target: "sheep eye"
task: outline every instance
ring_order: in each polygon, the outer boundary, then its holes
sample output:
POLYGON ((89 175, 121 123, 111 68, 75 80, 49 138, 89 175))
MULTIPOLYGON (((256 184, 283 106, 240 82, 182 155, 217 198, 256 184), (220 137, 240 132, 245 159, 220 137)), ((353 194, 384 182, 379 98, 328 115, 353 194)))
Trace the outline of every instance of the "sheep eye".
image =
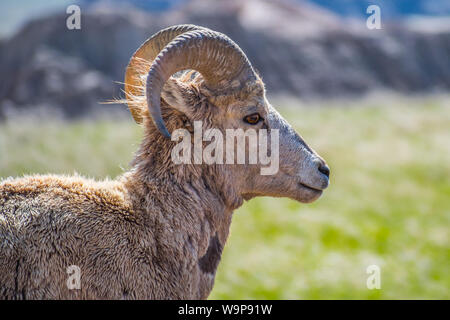
POLYGON ((262 118, 261 117, 258 113, 254 113, 254 114, 249 115, 244 118, 244 121, 249 124, 255 125, 255 124, 259 123, 262 118))

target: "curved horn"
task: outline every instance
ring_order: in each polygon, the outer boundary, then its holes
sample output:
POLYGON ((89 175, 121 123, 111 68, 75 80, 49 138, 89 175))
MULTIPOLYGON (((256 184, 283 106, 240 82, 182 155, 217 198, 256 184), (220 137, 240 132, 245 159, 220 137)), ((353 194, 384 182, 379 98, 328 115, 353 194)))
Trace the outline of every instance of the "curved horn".
POLYGON ((140 78, 142 73, 142 59, 149 62, 151 64, 163 48, 176 37, 181 34, 186 32, 195 30, 206 29, 198 26, 186 24, 187 25, 178 25, 166 28, 158 32, 144 42, 136 51, 130 60, 126 69, 125 80, 125 94, 130 111, 135 121, 138 123, 142 123, 142 117, 137 106, 133 105, 133 101, 132 97, 140 94, 141 80, 140 78))
POLYGON ((171 75, 181 70, 192 69, 201 73, 208 88, 213 90, 218 88, 222 85, 238 80, 239 85, 256 78, 256 75, 249 61, 243 51, 233 41, 223 34, 207 29, 197 29, 199 30, 189 31, 178 36, 169 43, 160 53, 153 62, 147 77, 146 91, 148 108, 155 124, 161 133, 170 139, 170 135, 162 119, 160 107, 160 97, 162 88, 171 75))

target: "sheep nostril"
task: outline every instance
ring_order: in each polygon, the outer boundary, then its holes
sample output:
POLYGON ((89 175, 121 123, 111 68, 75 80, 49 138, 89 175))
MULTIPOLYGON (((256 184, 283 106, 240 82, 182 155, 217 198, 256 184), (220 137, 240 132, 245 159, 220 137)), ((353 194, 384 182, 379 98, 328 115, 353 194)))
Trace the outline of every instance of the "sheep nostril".
POLYGON ((323 174, 327 176, 329 179, 330 171, 330 170, 328 166, 326 165, 323 165, 319 166, 318 170, 323 174))

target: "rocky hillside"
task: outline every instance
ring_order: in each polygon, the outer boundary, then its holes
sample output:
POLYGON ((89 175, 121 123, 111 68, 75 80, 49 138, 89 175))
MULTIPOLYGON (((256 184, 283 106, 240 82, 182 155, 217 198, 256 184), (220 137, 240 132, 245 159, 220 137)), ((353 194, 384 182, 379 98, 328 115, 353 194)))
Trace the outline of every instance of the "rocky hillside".
POLYGON ((433 24, 433 28, 421 28, 432 25, 426 22, 398 25, 383 25, 383 30, 368 30, 364 23, 352 20, 345 20, 306 2, 257 0, 241 1, 237 0, 209 2, 194 0, 163 13, 142 13, 131 8, 118 10, 107 7, 101 7, 82 14, 82 29, 70 31, 65 28, 65 12, 31 22, 13 37, 0 45, 0 72, 3 76, 0 86, 0 115, 13 110, 46 106, 69 117, 89 114, 98 110, 112 110, 116 107, 97 103, 122 96, 120 85, 128 59, 141 42, 158 30, 171 24, 190 23, 202 25, 226 33, 241 46, 264 79, 271 94, 285 94, 306 98, 362 95, 373 90, 391 90, 407 93, 417 93, 450 90, 450 26, 446 21, 433 24))

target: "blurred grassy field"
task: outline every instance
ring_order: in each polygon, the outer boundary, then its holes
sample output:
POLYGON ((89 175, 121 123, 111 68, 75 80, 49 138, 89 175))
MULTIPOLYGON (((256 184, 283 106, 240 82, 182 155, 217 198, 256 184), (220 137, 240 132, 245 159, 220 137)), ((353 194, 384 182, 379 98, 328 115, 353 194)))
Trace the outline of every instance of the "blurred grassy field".
MULTIPOLYGON (((293 108, 287 101, 281 112, 313 148, 327 160, 332 170, 331 186, 317 202, 307 205, 284 199, 259 198, 247 203, 235 213, 230 237, 227 243, 217 275, 215 287, 210 297, 214 299, 375 299, 382 298, 391 299, 410 298, 415 299, 450 298, 450 106, 448 97, 439 98, 374 100, 358 103, 337 103, 327 109, 316 103, 310 108, 293 108), (366 268, 374 263, 381 268, 381 290, 368 290, 366 286, 366 268)), ((18 119, 0 125, 0 177, 15 176, 30 173, 77 173, 98 178, 107 176, 114 177, 126 169, 140 138, 141 130, 130 121, 111 121, 66 123, 60 122, 35 122, 18 119)))

